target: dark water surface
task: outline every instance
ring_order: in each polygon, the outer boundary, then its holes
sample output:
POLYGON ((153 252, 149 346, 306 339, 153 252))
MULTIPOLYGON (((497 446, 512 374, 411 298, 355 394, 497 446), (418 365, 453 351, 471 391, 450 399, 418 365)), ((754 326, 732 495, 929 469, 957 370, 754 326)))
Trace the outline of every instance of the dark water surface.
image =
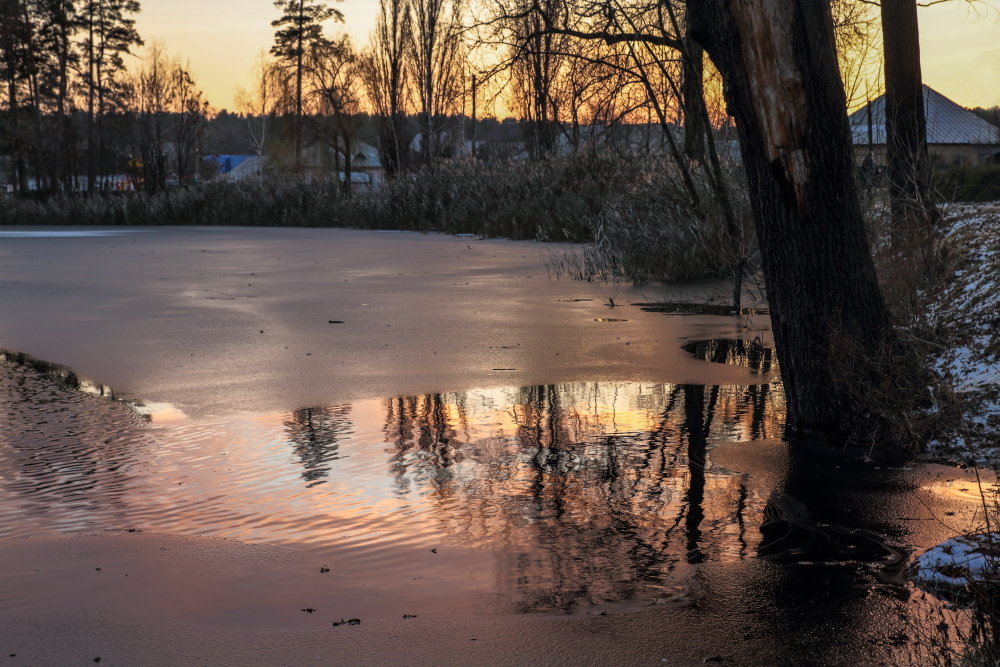
POLYGON ((784 401, 771 352, 744 341, 693 343, 690 351, 703 359, 748 365, 760 376, 761 385, 718 386, 623 383, 578 383, 408 396, 217 420, 192 420, 170 406, 117 401, 108 387, 84 384, 66 371, 4 360, 0 367, 0 540, 71 533, 138 530, 185 535, 222 536, 318 551, 358 579, 386 581, 381 599, 391 600, 393 583, 425 579, 484 610, 521 612, 618 610, 658 604, 691 605, 717 594, 737 600, 728 631, 760 632, 761 620, 748 626, 740 615, 757 615, 776 632, 820 632, 830 624, 863 628, 867 599, 907 599, 911 590, 901 573, 911 551, 928 547, 973 522, 977 496, 964 471, 927 464, 889 469, 858 456, 783 443, 784 401), (774 608, 797 609, 792 616, 774 615, 774 608))

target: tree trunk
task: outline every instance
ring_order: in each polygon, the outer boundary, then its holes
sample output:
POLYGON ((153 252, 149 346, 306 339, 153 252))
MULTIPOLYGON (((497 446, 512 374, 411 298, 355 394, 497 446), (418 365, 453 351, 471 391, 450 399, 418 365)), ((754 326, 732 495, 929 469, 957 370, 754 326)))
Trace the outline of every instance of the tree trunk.
MULTIPOLYGON (((345 148, 344 159, 344 169, 345 179, 343 185, 343 189, 345 193, 349 193, 352 188, 352 154, 350 142, 351 137, 349 131, 345 128, 342 134, 345 148)), ((345 123, 349 121, 341 120, 345 123)))
POLYGON ((884 102, 887 151, 888 183, 893 227, 899 241, 912 235, 926 235, 934 232, 940 217, 930 194, 930 169, 926 139, 926 124, 921 69, 917 7, 914 0, 882 0, 881 9, 883 32, 884 62, 886 92, 884 102))
POLYGON ((892 338, 888 313, 878 287, 857 196, 845 99, 839 77, 829 5, 808 0, 693 0, 688 4, 692 34, 706 50, 722 74, 728 106, 736 120, 761 254, 773 328, 787 401, 789 435, 796 437, 838 437, 866 423, 865 393, 839 380, 836 369, 844 358, 866 369, 892 338))
POLYGON ((684 153, 689 160, 704 164, 706 137, 708 132, 707 115, 705 111, 703 73, 703 51, 701 46, 688 36, 685 36, 682 58, 682 79, 681 86, 684 117, 684 153))
POLYGON ((58 66, 56 95, 58 132, 63 152, 59 158, 58 175, 59 187, 66 191, 75 190, 75 144, 72 128, 72 121, 67 111, 66 102, 69 96, 69 63, 71 56, 71 41, 70 16, 64 7, 60 5, 58 17, 57 57, 58 66))
POLYGON ((96 76, 95 71, 95 33, 94 0, 87 5, 87 25, 88 35, 86 43, 87 89, 87 192, 94 192, 96 180, 96 146, 95 123, 96 76))
POLYGON ((294 150, 295 170, 297 174, 301 175, 303 171, 302 154, 302 127, 303 115, 302 92, 303 88, 304 26, 304 0, 299 1, 299 21, 297 25, 298 29, 295 81, 296 88, 295 92, 296 96, 294 137, 294 150))

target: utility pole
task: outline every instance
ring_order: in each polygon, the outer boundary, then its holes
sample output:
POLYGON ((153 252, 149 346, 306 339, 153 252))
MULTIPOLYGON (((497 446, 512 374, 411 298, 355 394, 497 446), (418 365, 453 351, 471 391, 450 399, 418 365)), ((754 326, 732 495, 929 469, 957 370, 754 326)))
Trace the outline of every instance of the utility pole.
MULTIPOLYGON (((867 113, 867 141, 869 154, 872 154, 873 150, 873 129, 872 104, 870 100, 866 103, 867 113)), ((884 120, 883 122, 883 128, 884 126, 884 120)), ((884 103, 883 108, 884 110, 884 103)))
POLYGON ((477 74, 472 74, 471 87, 472 101, 471 110, 471 133, 472 155, 475 159, 477 155, 476 134, 477 98, 477 74))

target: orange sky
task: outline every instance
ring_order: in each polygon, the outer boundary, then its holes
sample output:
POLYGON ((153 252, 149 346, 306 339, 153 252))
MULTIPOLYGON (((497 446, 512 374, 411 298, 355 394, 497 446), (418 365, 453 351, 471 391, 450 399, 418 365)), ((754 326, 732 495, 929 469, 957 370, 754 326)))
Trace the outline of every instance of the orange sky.
MULTIPOLYGON (((269 47, 272 40, 269 22, 278 15, 271 0, 142 0, 143 9, 138 18, 138 27, 146 42, 162 41, 170 53, 186 59, 212 104, 219 108, 233 108, 235 88, 247 85, 248 73, 258 52, 269 47)), ((922 57, 925 83, 964 106, 991 106, 1000 104, 1000 0, 987 0, 984 4, 994 7, 992 11, 970 12, 965 2, 955 1, 921 9, 922 57)), ((373 26, 378 0, 347 0, 334 4, 345 14, 346 24, 331 27, 330 32, 347 31, 359 45, 364 43, 373 26)))

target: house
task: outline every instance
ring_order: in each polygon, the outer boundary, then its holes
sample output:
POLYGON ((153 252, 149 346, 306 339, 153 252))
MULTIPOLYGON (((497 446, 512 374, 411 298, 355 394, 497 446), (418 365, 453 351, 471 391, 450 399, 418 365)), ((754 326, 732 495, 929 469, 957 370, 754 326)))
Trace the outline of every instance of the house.
MULTIPOLYGON (((335 147, 324 143, 316 143, 303 150, 303 166, 305 176, 309 178, 330 178, 335 172, 341 183, 347 180, 345 153, 343 146, 339 145, 335 147)), ((350 183, 357 185, 366 185, 372 188, 377 188, 386 180, 378 149, 364 142, 353 141, 350 148, 350 183)))
POLYGON ((266 160, 263 156, 253 155, 221 155, 212 157, 213 162, 219 165, 219 177, 228 182, 236 182, 251 178, 257 177, 263 174, 266 160))
POLYGON ((381 186, 385 180, 385 172, 378 149, 367 143, 359 141, 354 143, 352 150, 351 168, 352 172, 352 183, 364 183, 374 188, 381 186))
POLYGON ((224 176, 239 168, 242 163, 255 157, 254 155, 234 154, 229 154, 221 155, 208 155, 204 159, 215 166, 218 174, 224 176))
MULTIPOLYGON (((923 89, 926 120, 928 152, 932 165, 973 166, 985 164, 1000 164, 1000 129, 924 84, 923 89)), ((859 163, 871 152, 876 165, 884 165, 886 157, 885 96, 882 95, 849 116, 856 156, 859 163)))

